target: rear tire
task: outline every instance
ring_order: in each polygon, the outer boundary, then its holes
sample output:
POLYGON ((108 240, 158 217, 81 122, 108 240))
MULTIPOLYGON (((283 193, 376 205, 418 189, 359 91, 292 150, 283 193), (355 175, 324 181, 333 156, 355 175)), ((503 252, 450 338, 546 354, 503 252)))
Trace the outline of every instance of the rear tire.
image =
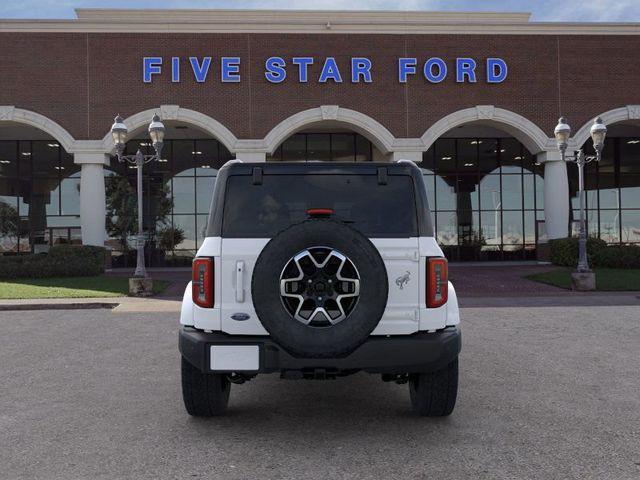
POLYGON ((225 413, 228 403, 230 391, 230 381, 226 375, 216 374, 209 374, 203 373, 182 357, 181 376, 182 374, 182 390, 185 407, 189 415, 200 417, 209 417, 221 415, 225 413))
POLYGON ((450 415, 453 411, 456 402, 458 387, 458 357, 441 370, 427 373, 411 374, 409 380, 410 395, 413 410, 421 416, 436 417, 450 415))

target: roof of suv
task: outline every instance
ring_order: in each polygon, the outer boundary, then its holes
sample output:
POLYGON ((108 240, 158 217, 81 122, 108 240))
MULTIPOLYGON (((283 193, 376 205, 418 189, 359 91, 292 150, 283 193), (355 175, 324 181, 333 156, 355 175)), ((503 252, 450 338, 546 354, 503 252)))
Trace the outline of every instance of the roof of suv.
POLYGON ((386 176, 393 176, 398 175, 411 176, 413 180, 418 221, 418 232, 420 236, 433 236, 434 232, 429 209, 426 189, 421 171, 417 165, 410 161, 403 161, 391 163, 373 162, 351 163, 325 162, 259 162, 247 163, 237 160, 230 160, 219 170, 213 195, 206 235, 210 237, 222 236, 222 212, 220 207, 224 205, 228 178, 235 175, 252 176, 254 185, 261 184, 263 175, 377 175, 379 184, 386 184, 386 176))
POLYGON ((416 173, 420 176, 420 171, 415 163, 408 161, 404 161, 392 163, 380 162, 324 162, 320 161, 316 162, 262 162, 247 163, 233 160, 225 164, 224 168, 229 168, 229 174, 251 174, 254 168, 261 168, 265 174, 329 174, 333 173, 338 174, 377 174, 378 168, 386 168, 389 173, 404 174, 409 174, 416 173))

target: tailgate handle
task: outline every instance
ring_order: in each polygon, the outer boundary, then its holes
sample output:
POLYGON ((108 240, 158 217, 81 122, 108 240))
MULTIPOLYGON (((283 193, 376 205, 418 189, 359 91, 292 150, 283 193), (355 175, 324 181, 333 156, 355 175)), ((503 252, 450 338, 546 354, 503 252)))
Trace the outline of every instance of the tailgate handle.
POLYGON ((244 302, 244 261, 236 261, 236 301, 240 303, 244 302))

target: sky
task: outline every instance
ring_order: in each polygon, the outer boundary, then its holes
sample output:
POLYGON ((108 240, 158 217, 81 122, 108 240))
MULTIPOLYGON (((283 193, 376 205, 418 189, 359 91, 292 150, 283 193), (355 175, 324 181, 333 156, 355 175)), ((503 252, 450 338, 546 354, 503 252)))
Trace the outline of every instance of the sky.
POLYGON ((0 18, 75 18, 74 8, 157 8, 159 3, 164 8, 207 8, 286 9, 340 9, 363 10, 417 10, 476 11, 503 11, 532 12, 532 21, 640 22, 640 0, 454 0, 270 0, 165 0, 161 2, 157 0, 0 0, 0 18))

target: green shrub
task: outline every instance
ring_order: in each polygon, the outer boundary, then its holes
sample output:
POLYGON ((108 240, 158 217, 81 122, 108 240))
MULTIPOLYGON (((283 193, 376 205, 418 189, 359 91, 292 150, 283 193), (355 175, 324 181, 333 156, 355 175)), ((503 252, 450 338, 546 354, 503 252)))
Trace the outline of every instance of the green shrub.
MULTIPOLYGON (((551 257, 551 262, 556 265, 573 267, 577 265, 578 259, 578 239, 574 237, 568 238, 549 240, 551 257)), ((587 240, 587 254, 589 262, 592 263, 594 255, 598 252, 607 248, 606 242, 600 239, 590 236, 587 240)))
POLYGON ((615 246, 609 246, 599 251, 595 252, 593 259, 593 266, 596 267, 619 268, 640 268, 640 246, 630 245, 617 245, 615 246))
MULTIPOLYGON (((587 254, 590 267, 613 268, 640 268, 640 246, 630 245, 607 245, 605 241, 590 236, 587 241, 587 254)), ((565 239, 550 240, 551 254, 551 262, 556 265, 572 267, 576 267, 578 260, 578 238, 565 238, 565 239)))
POLYGON ((0 256, 0 278, 10 279, 15 278, 36 278, 59 277, 92 276, 104 273, 104 262, 106 250, 102 247, 86 246, 60 245, 51 248, 48 253, 12 256, 0 256))

